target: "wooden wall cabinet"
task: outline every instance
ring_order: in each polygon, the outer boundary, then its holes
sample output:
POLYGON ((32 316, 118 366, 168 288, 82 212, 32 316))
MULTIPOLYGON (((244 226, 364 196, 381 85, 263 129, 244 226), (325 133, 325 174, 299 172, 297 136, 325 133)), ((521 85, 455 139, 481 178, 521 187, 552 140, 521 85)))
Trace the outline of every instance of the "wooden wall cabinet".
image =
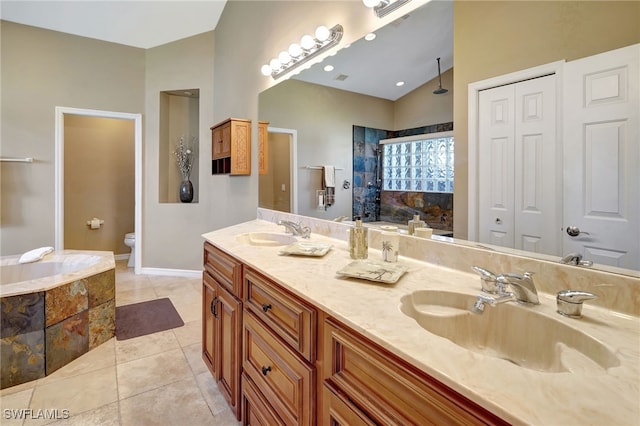
POLYGON ((259 175, 263 175, 268 174, 269 144, 269 140, 268 127, 269 123, 264 121, 259 121, 258 126, 258 169, 259 175))
POLYGON ((251 175, 251 121, 244 119, 230 118, 211 127, 212 139, 212 174, 251 175))
POLYGON ((203 327, 203 338, 202 357, 217 383, 219 388, 238 420, 240 419, 240 393, 242 334, 242 308, 240 279, 242 274, 242 265, 234 259, 210 244, 205 242, 204 259, 203 286, 203 327))

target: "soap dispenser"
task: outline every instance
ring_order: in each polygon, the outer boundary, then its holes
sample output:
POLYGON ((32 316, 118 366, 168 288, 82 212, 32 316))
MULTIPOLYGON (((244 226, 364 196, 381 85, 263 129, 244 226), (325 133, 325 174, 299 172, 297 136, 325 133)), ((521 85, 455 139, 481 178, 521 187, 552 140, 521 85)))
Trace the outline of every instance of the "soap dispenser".
POLYGON ((362 221, 360 217, 356 217, 355 224, 350 230, 349 243, 350 257, 354 259, 367 259, 368 255, 368 229, 362 225, 362 221))
POLYGON ((415 233, 415 229, 418 228, 422 228, 426 227, 426 222, 420 219, 420 215, 414 215, 412 220, 408 220, 408 234, 410 235, 414 235, 415 233))

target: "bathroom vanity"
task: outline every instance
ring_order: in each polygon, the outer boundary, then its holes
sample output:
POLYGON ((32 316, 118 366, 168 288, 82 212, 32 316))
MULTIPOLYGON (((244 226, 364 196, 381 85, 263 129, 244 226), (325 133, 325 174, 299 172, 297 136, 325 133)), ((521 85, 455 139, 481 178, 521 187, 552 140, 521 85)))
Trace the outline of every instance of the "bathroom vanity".
MULTIPOLYGON (((620 312, 605 306, 586 305, 581 319, 564 318, 556 313, 555 294, 549 290, 563 282, 544 283, 545 274, 537 281, 541 304, 531 308, 511 303, 488 308, 482 317, 455 303, 472 301, 480 292, 480 280, 470 269, 452 267, 452 262, 486 262, 483 266, 496 269, 496 256, 505 268, 517 268, 521 262, 532 268, 531 260, 505 259, 484 250, 402 236, 400 263, 409 269, 395 284, 380 283, 341 276, 335 273, 351 263, 346 240, 347 225, 264 210, 258 214, 267 220, 256 220, 204 234, 203 313, 203 357, 237 417, 245 424, 582 424, 634 424, 640 416, 640 322, 632 302, 620 312), (520 347, 508 361, 464 342, 465 329, 445 325, 476 321, 482 334, 491 334, 494 330, 481 330, 483 325, 499 328, 495 320, 522 325, 524 335, 535 328, 537 321, 559 326, 559 342, 545 351, 545 332, 531 342, 543 353, 540 360, 515 359, 529 349, 520 347), (279 218, 300 222, 312 228, 311 241, 332 244, 331 250, 322 257, 280 255, 286 243, 284 228, 275 224, 279 218), (424 250, 443 258, 456 254, 456 261, 426 262, 411 257, 429 259, 424 250), (424 323, 430 305, 437 306, 440 313, 424 323), (435 320, 445 324, 442 334, 429 328, 435 320), (584 340, 583 346, 565 340, 562 333, 584 340), (499 316, 505 313, 512 317, 508 322, 499 316), (250 238, 258 232, 262 239, 250 238)), ((636 300, 640 284, 638 278, 620 279, 610 274, 623 293, 636 300)), ((375 233, 370 240, 369 259, 382 259, 375 233)), ((589 287, 579 274, 579 282, 589 287)))

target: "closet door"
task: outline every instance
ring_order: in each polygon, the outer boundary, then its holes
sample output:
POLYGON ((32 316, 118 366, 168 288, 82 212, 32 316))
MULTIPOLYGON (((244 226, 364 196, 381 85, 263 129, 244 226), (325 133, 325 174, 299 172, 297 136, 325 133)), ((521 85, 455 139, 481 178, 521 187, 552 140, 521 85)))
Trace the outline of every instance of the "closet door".
POLYGON ((640 46, 639 44, 570 62, 565 65, 564 84, 564 170, 566 181, 564 196, 564 252, 580 252, 587 259, 598 263, 640 270, 640 141, 639 132, 640 102, 640 46))
POLYGON ((486 90, 480 93, 479 106, 479 241, 487 243, 534 252, 559 255, 561 244, 560 216, 561 212, 561 185, 560 160, 556 134, 556 75, 549 75, 538 78, 486 90))

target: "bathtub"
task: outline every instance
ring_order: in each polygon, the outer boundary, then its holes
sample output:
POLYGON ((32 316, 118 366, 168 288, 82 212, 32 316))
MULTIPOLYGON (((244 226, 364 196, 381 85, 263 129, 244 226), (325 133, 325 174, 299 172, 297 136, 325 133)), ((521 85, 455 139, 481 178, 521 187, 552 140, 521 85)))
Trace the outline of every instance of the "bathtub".
POLYGON ((25 264, 18 264, 19 256, 0 257, 0 299, 1 333, 0 346, 2 362, 0 366, 0 389, 37 379, 49 374, 110 339, 115 335, 115 262, 112 252, 61 250, 48 255, 41 261, 25 264))

